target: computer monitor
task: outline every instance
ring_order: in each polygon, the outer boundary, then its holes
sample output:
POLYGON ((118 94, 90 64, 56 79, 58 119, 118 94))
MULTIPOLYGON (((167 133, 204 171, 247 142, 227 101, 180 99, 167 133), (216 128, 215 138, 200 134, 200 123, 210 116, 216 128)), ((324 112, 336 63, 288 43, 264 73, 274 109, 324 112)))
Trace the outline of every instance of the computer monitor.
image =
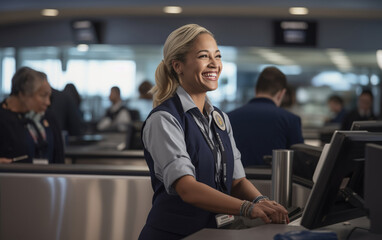
POLYGON ((382 121, 355 121, 352 123, 351 130, 366 130, 370 132, 382 132, 382 121))
POLYGON ((299 144, 295 144, 290 147, 290 149, 294 151, 293 156, 293 175, 311 181, 322 152, 323 147, 314 146, 306 144, 301 143, 299 144))
POLYGON ((382 144, 382 133, 375 133, 364 131, 336 131, 333 136, 323 162, 322 167, 314 184, 303 213, 301 220, 301 225, 309 229, 313 229, 360 217, 365 216, 366 212, 363 207, 363 192, 365 145, 368 143, 382 144))

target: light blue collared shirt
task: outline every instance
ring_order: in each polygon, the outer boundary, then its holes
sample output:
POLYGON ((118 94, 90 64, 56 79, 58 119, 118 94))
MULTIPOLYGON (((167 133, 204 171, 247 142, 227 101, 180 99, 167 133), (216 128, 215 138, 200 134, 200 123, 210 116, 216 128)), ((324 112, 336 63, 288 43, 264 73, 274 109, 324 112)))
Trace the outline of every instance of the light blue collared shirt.
MULTIPOLYGON (((191 161, 190 157, 187 151, 183 129, 177 119, 169 113, 165 111, 157 111, 150 116, 146 121, 142 137, 144 145, 153 158, 154 164, 154 171, 157 178, 164 183, 166 190, 169 194, 177 194, 172 185, 176 180, 183 176, 188 175, 195 176, 195 168, 191 161)), ((234 157, 234 166, 233 179, 237 179, 245 177, 245 172, 241 160, 240 152, 237 148, 233 137, 232 128, 227 115, 223 113, 228 134, 230 139, 234 157)), ((179 85, 176 92, 180 99, 184 112, 188 111, 196 106, 189 94, 179 85)), ((213 141, 213 134, 211 130, 212 117, 211 115, 214 108, 207 96, 204 109, 208 115, 209 128, 208 133, 209 138, 213 141)), ((193 118, 201 130, 204 130, 203 125, 196 117, 193 118)), ((220 168, 221 156, 220 151, 218 151, 218 169, 220 168)))

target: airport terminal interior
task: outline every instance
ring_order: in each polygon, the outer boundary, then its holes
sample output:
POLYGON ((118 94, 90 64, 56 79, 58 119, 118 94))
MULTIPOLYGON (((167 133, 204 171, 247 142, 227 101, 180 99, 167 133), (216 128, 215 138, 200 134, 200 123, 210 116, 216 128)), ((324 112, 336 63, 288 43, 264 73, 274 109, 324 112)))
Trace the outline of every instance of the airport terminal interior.
MULTIPOLYGON (((163 45, 167 37, 174 29, 189 23, 195 23, 205 27, 213 33, 222 56, 223 69, 219 79, 219 89, 206 93, 212 103, 227 113, 248 103, 255 95, 255 84, 262 70, 269 66, 276 66, 285 74, 288 82, 287 93, 280 107, 300 116, 304 143, 268 157, 267 164, 244 168, 247 178, 265 195, 284 204, 290 214, 291 224, 259 224, 255 227, 240 229, 204 229, 191 235, 185 239, 276 239, 276 235, 296 231, 327 230, 336 234, 339 239, 382 239, 381 222, 376 216, 382 209, 376 202, 382 200, 380 190, 369 187, 382 180, 378 173, 381 166, 382 148, 382 2, 378 0, 305 0, 200 1, 110 0, 77 1, 73 0, 35 1, 22 0, 18 1, 0 0, 0 102, 11 93, 12 77, 20 67, 26 66, 45 73, 52 88, 62 92, 67 84, 74 84, 80 96, 81 134, 72 135, 62 130, 65 164, 0 164, 0 239, 83 240, 134 240, 138 238, 152 205, 153 192, 149 172, 141 142, 141 128, 153 105, 138 105, 139 87, 145 80, 155 85, 155 70, 163 58, 163 45), (372 111, 376 117, 371 121, 359 121, 349 129, 341 129, 341 123, 327 123, 335 116, 329 107, 328 100, 333 94, 342 98, 346 112, 357 108, 358 98, 365 89, 373 93, 372 111), (129 110, 132 119, 127 128, 121 131, 102 131, 96 127, 110 106, 109 93, 114 85, 120 89, 123 105, 129 110)), ((311 235, 303 239, 318 239, 311 235)))

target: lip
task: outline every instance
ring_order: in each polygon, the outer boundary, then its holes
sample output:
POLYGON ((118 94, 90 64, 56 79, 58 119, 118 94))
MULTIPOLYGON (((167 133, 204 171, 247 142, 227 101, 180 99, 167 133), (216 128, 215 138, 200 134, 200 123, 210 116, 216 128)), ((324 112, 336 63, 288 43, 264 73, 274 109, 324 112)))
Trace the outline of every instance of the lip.
POLYGON ((203 72, 202 74, 203 78, 214 81, 214 80, 218 80, 219 75, 217 71, 209 71, 207 72, 203 72))

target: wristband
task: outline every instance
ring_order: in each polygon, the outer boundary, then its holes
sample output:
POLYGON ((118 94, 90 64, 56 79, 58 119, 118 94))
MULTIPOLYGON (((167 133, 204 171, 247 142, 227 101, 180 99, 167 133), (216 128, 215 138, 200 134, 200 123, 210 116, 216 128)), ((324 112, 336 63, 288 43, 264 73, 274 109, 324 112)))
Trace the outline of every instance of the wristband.
POLYGON ((254 204, 255 204, 263 200, 269 200, 269 198, 267 196, 261 195, 257 197, 252 201, 254 204))

